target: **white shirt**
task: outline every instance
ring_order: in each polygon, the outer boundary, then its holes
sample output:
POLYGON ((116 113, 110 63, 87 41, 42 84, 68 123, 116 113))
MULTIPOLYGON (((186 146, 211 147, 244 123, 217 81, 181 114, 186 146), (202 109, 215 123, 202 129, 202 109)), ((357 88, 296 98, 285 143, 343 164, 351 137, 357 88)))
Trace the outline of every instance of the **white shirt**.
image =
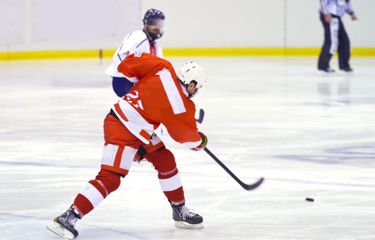
POLYGON ((144 30, 137 30, 127 34, 124 38, 114 54, 111 65, 106 69, 105 73, 112 77, 120 77, 124 78, 125 76, 117 70, 118 65, 129 55, 135 53, 149 53, 159 57, 163 57, 162 49, 155 40, 151 45, 144 30))
POLYGON ((353 13, 353 9, 351 4, 350 1, 344 0, 320 0, 320 12, 326 15, 327 14, 332 14, 341 17, 346 13, 351 14, 353 13))

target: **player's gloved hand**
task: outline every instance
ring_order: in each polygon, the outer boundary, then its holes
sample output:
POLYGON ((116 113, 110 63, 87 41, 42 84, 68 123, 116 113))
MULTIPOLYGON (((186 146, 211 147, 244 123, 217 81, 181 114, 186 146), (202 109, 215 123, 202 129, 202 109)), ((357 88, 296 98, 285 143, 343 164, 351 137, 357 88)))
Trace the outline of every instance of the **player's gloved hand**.
POLYGON ((206 136, 203 133, 199 132, 197 133, 200 135, 201 139, 201 143, 196 147, 192 148, 192 150, 198 151, 204 149, 206 146, 208 142, 208 140, 206 136))
POLYGON ((140 146, 134 158, 134 161, 139 162, 143 160, 144 159, 144 155, 148 154, 147 153, 147 152, 143 146, 140 146))

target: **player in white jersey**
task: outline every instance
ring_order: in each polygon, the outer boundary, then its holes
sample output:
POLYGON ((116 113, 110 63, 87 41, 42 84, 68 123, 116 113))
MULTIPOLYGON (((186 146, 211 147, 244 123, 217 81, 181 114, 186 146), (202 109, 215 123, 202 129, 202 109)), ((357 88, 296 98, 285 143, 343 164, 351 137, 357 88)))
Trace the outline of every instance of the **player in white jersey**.
POLYGON ((163 12, 159 10, 155 9, 150 9, 146 11, 143 20, 144 29, 137 30, 129 33, 125 36, 120 45, 113 56, 112 64, 106 69, 106 74, 112 77, 112 83, 113 89, 117 96, 120 97, 124 96, 130 89, 135 82, 130 79, 125 78, 125 76, 117 70, 118 66, 127 56, 136 52, 150 53, 155 56, 163 57, 162 48, 158 44, 156 40, 163 36, 163 31, 165 16, 163 12))
MULTIPOLYGON (((106 70, 106 74, 112 77, 112 85, 114 91, 118 97, 122 97, 127 94, 136 81, 134 79, 126 78, 122 73, 118 71, 118 67, 123 60, 128 56, 135 53, 147 53, 161 58, 163 57, 162 48, 158 45, 157 39, 161 38, 164 33, 163 29, 164 25, 165 16, 163 12, 159 10, 151 8, 152 9, 147 10, 143 18, 143 29, 138 30, 128 33, 124 38, 114 54, 111 65, 106 70)), ((158 144, 146 149, 143 147, 140 148, 137 155, 137 160, 141 160, 146 153, 155 149, 153 148, 160 148, 165 147, 164 144, 159 137, 154 134, 155 141, 159 142, 158 144)), ((160 136, 163 131, 161 126, 155 132, 160 136)))
POLYGON ((350 58, 350 41, 341 18, 347 13, 351 16, 352 20, 357 20, 357 17, 353 10, 350 0, 320 0, 320 19, 324 28, 324 41, 321 52, 318 62, 318 70, 323 72, 330 73, 334 72, 334 70, 330 68, 329 63, 333 55, 338 51, 339 69, 345 72, 352 72, 353 70, 351 67, 349 62, 350 58))

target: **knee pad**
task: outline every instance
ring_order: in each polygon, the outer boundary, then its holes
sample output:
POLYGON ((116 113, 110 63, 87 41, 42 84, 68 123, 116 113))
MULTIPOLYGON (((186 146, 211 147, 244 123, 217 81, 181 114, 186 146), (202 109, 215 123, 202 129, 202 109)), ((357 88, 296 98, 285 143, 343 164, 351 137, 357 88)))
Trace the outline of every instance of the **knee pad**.
POLYGON ((145 156, 148 161, 152 163, 159 174, 159 178, 160 176, 175 175, 178 171, 176 165, 175 159, 173 153, 169 150, 165 148, 164 148, 157 151, 149 153, 145 156))
POLYGON ((96 180, 100 182, 105 186, 102 186, 106 189, 108 194, 116 190, 120 185, 121 180, 121 176, 118 174, 117 173, 102 169, 101 169, 97 176, 96 175, 96 180))

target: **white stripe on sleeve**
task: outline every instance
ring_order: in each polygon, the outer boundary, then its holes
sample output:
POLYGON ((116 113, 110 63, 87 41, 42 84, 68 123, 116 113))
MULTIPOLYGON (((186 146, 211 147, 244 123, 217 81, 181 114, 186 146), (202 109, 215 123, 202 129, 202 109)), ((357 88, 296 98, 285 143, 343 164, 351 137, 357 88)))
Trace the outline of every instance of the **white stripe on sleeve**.
POLYGON ((172 77, 170 72, 165 67, 164 69, 160 71, 155 75, 159 75, 168 99, 171 106, 173 110, 174 114, 178 114, 186 112, 186 110, 183 101, 175 83, 172 77))

